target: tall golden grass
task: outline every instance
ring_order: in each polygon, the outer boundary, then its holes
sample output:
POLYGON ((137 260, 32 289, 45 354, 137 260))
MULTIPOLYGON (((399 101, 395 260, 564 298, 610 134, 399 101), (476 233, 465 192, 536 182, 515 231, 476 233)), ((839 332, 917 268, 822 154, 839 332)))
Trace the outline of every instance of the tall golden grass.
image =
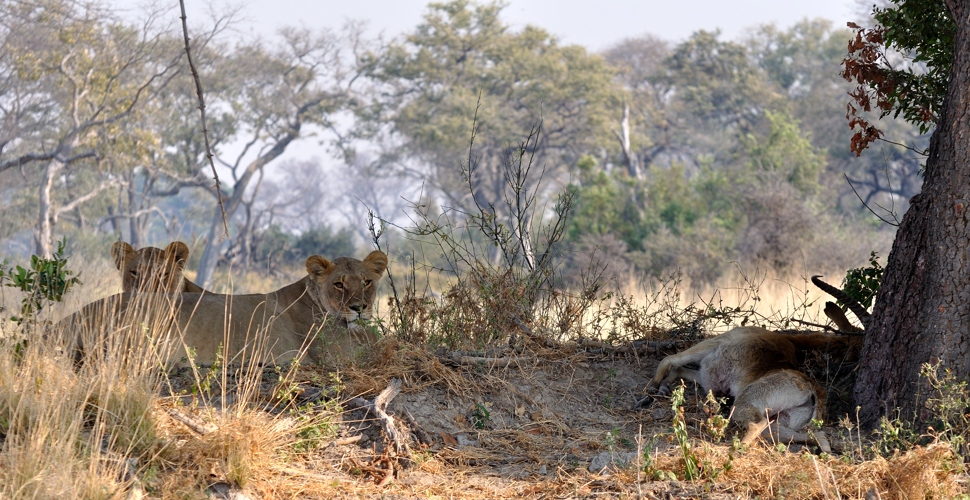
MULTIPOLYGON (((209 484, 223 482, 243 489, 256 477, 276 477, 275 470, 297 454, 293 450, 301 429, 334 418, 332 413, 320 412, 305 418, 269 414, 257 404, 264 395, 263 368, 254 362, 238 366, 192 367, 189 374, 192 391, 174 390, 162 365, 179 340, 171 337, 170 319, 171 297, 163 294, 140 294, 119 309, 117 301, 103 301, 100 308, 78 307, 82 300, 104 298, 121 287, 116 271, 105 261, 82 266, 84 283, 68 296, 65 303, 48 308, 36 320, 20 326, 4 319, 0 345, 0 498, 126 498, 146 492, 146 488, 161 497, 198 496, 209 484), (185 418, 205 422, 200 430, 186 432, 185 418)), ((2 297, 7 311, 16 309, 19 297, 7 290, 2 297)), ((277 376, 279 385, 292 384, 293 370, 284 368, 277 376)))
MULTIPOLYGON (((157 498, 201 498, 212 484, 225 484, 263 498, 378 496, 389 491, 402 497, 437 495, 458 498, 480 498, 611 493, 634 496, 647 484, 641 468, 625 469, 607 480, 578 469, 537 481, 514 482, 488 490, 468 487, 465 478, 492 474, 446 457, 467 452, 446 449, 417 468, 438 478, 429 486, 399 484, 387 490, 346 475, 323 474, 303 445, 302 429, 329 424, 335 414, 319 407, 312 414, 266 411, 266 405, 279 409, 278 390, 294 382, 295 372, 284 368, 267 396, 264 372, 259 366, 195 368, 188 375, 193 391, 175 388, 160 366, 170 342, 164 317, 154 313, 167 307, 167 298, 161 294, 131 309, 127 318, 103 316, 81 322, 85 349, 83 363, 77 364, 69 342, 53 324, 85 303, 120 290, 116 273, 107 261, 84 264, 83 283, 64 304, 50 308, 37 324, 22 329, 6 320, 0 340, 0 498, 134 498, 144 495, 157 498)), ((952 498, 967 491, 961 480, 962 460, 946 442, 917 446, 884 458, 864 450, 864 438, 850 439, 842 457, 822 457, 759 446, 741 453, 692 435, 691 442, 699 457, 717 466, 730 460, 733 468, 718 476, 700 480, 693 491, 728 491, 743 497, 826 498, 864 498, 869 491, 881 492, 883 498, 952 498)), ((697 303, 750 312, 758 320, 780 325, 793 316, 818 321, 822 297, 803 279, 794 280, 739 274, 726 287, 692 290, 686 283, 630 284, 630 311, 664 328, 663 318, 697 303)), ((408 391, 439 383, 461 393, 471 379, 482 384, 480 373, 444 367, 427 346, 385 343, 372 366, 355 366, 344 372, 356 390, 377 391, 392 377, 404 380, 408 391)), ((654 467, 677 473, 682 464, 675 447, 649 451, 654 467)), ((629 318, 614 323, 630 337, 643 334, 629 318)), ((2 299, 10 311, 20 298, 6 290, 2 299)), ((591 319, 576 326, 591 335, 595 325, 591 319)), ((536 351, 536 356, 554 358, 552 351, 536 351)), ((620 304, 614 298, 601 307, 620 304)))
MULTIPOLYGON (((117 341, 100 343, 98 356, 89 356, 84 366, 75 369, 70 340, 62 335, 46 314, 14 329, 8 321, 4 338, 0 340, 0 433, 4 441, 0 453, 0 498, 114 498, 134 488, 138 470, 137 457, 148 457, 157 452, 159 443, 152 411, 161 381, 160 373, 153 362, 154 351, 150 341, 140 342, 117 341)), ((88 323, 111 330, 115 323, 105 320, 88 323)), ((96 278, 89 287, 96 290, 101 284, 96 278)), ((119 340, 124 337, 107 334, 105 338, 119 340)), ((151 331, 153 325, 145 324, 146 331, 151 331)))

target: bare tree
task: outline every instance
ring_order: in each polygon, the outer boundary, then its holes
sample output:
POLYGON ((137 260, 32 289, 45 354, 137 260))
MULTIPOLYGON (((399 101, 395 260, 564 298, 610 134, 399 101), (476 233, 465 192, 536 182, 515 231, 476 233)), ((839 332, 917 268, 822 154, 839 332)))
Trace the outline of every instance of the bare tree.
POLYGON ((51 251, 52 226, 60 216, 95 198, 103 192, 125 182, 113 172, 119 160, 124 161, 137 154, 133 139, 120 124, 138 110, 139 105, 163 88, 177 72, 178 54, 149 20, 140 30, 115 22, 97 3, 62 0, 40 4, 15 2, 0 3, 0 15, 4 49, 0 58, 5 87, 1 89, 0 172, 41 164, 37 195, 37 219, 34 230, 36 254, 49 256, 51 251))
MULTIPOLYGON (((316 33, 306 30, 286 29, 281 32, 281 43, 268 49, 261 41, 237 47, 233 56, 225 61, 224 75, 241 84, 223 105, 238 109, 236 116, 237 138, 245 141, 242 149, 234 155, 217 153, 217 161, 230 171, 231 185, 224 194, 226 215, 231 218, 242 204, 249 184, 258 173, 282 154, 292 142, 311 134, 314 127, 334 132, 339 139, 342 135, 337 131, 336 116, 351 103, 353 87, 359 76, 361 40, 359 27, 350 24, 341 34, 328 31, 316 33)), ((221 250, 219 237, 223 214, 217 210, 210 225, 196 280, 203 284, 210 280, 221 250)))
POLYGON ((619 144, 623 163, 629 176, 636 179, 641 175, 643 166, 649 164, 653 158, 667 150, 671 145, 670 125, 666 117, 666 105, 670 88, 666 82, 656 78, 670 52, 669 43, 651 35, 625 39, 606 51, 603 56, 616 69, 618 82, 624 90, 621 106, 622 112, 619 128, 614 127, 612 131, 619 144))
POLYGON ((337 199, 331 201, 337 205, 333 208, 342 215, 348 226, 353 229, 363 242, 371 238, 366 222, 370 212, 380 219, 394 223, 404 223, 405 210, 427 194, 421 181, 384 165, 383 156, 376 157, 364 153, 355 155, 346 169, 340 172, 341 196, 337 199))
POLYGON ((328 189, 334 185, 332 175, 325 171, 318 160, 291 161, 282 161, 280 168, 284 172, 283 178, 276 181, 265 179, 263 171, 259 172, 255 185, 249 191, 248 200, 244 198, 236 216, 238 233, 229 246, 222 261, 236 263, 248 269, 254 263, 257 249, 267 231, 278 229, 290 234, 299 233, 326 225, 326 215, 332 195, 328 189))

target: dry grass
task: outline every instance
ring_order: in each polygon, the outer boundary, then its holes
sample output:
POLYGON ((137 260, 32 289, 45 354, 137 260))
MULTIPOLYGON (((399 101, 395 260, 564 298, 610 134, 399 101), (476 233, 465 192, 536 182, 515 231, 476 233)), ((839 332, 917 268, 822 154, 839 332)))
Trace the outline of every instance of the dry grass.
MULTIPOLYGON (((255 269, 246 270, 233 268, 220 268, 214 273, 210 291, 217 293, 233 294, 266 293, 296 281, 306 275, 306 270, 303 266, 281 267, 278 272, 271 274, 255 269)), ((195 272, 187 271, 184 275, 191 280, 195 278, 195 272)))
POLYGON ((216 483, 225 483, 244 489, 256 490, 277 482, 278 469, 287 462, 287 450, 292 449, 297 441, 298 423, 292 418, 276 417, 261 411, 235 409, 227 412, 207 411, 199 412, 198 420, 205 422, 207 433, 200 434, 171 417, 167 411, 187 412, 158 404, 154 413, 160 422, 159 428, 160 438, 171 445, 157 458, 161 469, 156 488, 165 493, 161 496, 175 498, 199 492, 200 487, 216 483))
MULTIPOLYGON (((39 327, 20 332, 7 321, 0 343, 0 498, 131 498, 135 491, 153 498, 203 498, 214 492, 236 490, 257 498, 570 498, 574 497, 863 498, 872 490, 883 498, 952 498, 968 492, 962 459, 946 441, 934 441, 885 456, 872 453, 867 436, 842 439, 841 455, 832 457, 759 445, 743 451, 702 437, 703 414, 689 415, 690 446, 706 471, 699 480, 684 481, 684 456, 669 441, 669 411, 631 412, 622 406, 603 406, 603 394, 623 394, 622 383, 595 363, 623 363, 628 373, 646 374, 660 357, 593 356, 570 340, 581 335, 614 340, 692 338, 745 316, 777 327, 793 316, 817 322, 820 303, 809 286, 764 278, 755 280, 738 275, 737 286, 686 294, 683 283, 665 283, 632 296, 615 293, 607 301, 563 293, 546 297, 524 330, 505 314, 488 324, 514 332, 518 340, 511 346, 507 336, 486 343, 471 337, 448 344, 411 343, 391 335, 334 373, 312 365, 274 371, 217 369, 209 376, 204 369, 175 377, 165 376, 157 366, 159 340, 150 313, 140 323, 148 342, 107 342, 77 370, 62 344, 39 327), (380 431, 361 431, 360 413, 342 413, 340 401, 359 395, 371 397, 394 379, 401 379, 406 396, 424 395, 456 410, 447 422, 448 430, 432 433, 433 445, 412 442, 410 461, 389 458, 380 431), (645 460, 605 477, 585 471, 589 456, 615 448, 603 439, 605 429, 633 440, 641 433, 657 437, 645 460), (456 347, 475 359, 516 358, 510 365, 464 363, 451 354, 456 347), (482 428, 468 414, 470 403, 480 402, 493 413, 482 428), (304 390, 315 386, 330 395, 310 405, 294 399, 304 390), (366 444, 332 445, 334 440, 359 432, 372 436, 366 444), (549 398, 536 400, 526 386, 544 387, 549 398), (391 465, 399 472, 388 484, 380 485, 391 465), (13 349, 19 334, 28 340, 26 351, 13 349), (459 435, 474 441, 472 445, 452 442, 459 435), (661 470, 664 481, 653 480, 661 470)), ((76 310, 80 301, 105 296, 120 288, 114 269, 104 262, 87 266, 84 287, 48 314, 76 310)), ((502 306, 503 294, 485 297, 499 303, 466 303, 476 294, 465 295, 453 314, 465 324, 486 324, 483 316, 502 306)), ((427 340, 445 331, 439 307, 448 307, 447 293, 441 303, 425 302, 427 340)), ((92 339, 112 327, 110 321, 96 319, 92 339)), ((7 290, 3 298, 8 307, 20 299, 7 290)))
MULTIPOLYGON (((160 396, 171 382, 159 368, 173 342, 160 336, 168 332, 166 314, 156 314, 170 306, 164 295, 150 295, 132 301, 120 318, 104 308, 84 310, 90 315, 68 318, 69 323, 53 325, 59 307, 50 308, 35 322, 22 327, 5 320, 4 335, 0 340, 0 498, 103 498, 128 497, 131 492, 145 488, 164 497, 185 497, 181 493, 193 492, 197 495, 210 483, 222 481, 240 488, 271 473, 279 454, 302 440, 296 436, 302 427, 319 424, 313 417, 300 422, 253 409, 254 398, 259 394, 257 370, 230 373, 235 382, 230 390, 233 405, 216 412, 203 400, 197 401, 213 431, 189 439, 174 427, 165 409, 174 401, 160 396), (73 338, 83 339, 83 365, 75 364, 73 338)), ((118 283, 117 273, 101 263, 87 267, 85 285, 74 297, 95 298, 109 294, 118 283)), ((17 302, 10 292, 4 297, 11 311, 17 302)), ((197 370, 191 376, 197 387, 203 382, 197 370)), ((223 368, 216 378, 226 381, 229 370, 223 368)))
MULTIPOLYGON (((636 280, 629 280, 620 287, 621 293, 635 297, 634 305, 650 312, 688 309, 691 305, 700 310, 728 311, 737 308, 736 314, 714 318, 707 333, 719 333, 738 325, 736 320, 745 319, 777 329, 796 328, 799 324, 794 319, 823 325, 827 320, 821 311, 825 301, 833 299, 810 283, 810 275, 820 273, 808 271, 796 273, 790 271, 782 275, 769 270, 735 268, 724 275, 715 285, 706 284, 696 287, 687 279, 681 280, 673 278, 663 281, 646 283, 636 280), (658 295, 664 300, 647 300, 658 295)), ((825 273, 829 282, 839 286, 843 271, 825 273)))
POLYGON ((140 360, 151 358, 137 345, 123 346, 128 352, 122 352, 120 344, 109 346, 103 360, 111 360, 75 371, 62 343, 44 337, 36 329, 27 332, 26 347, 19 350, 7 339, 0 350, 0 435, 3 445, 0 452, 0 498, 32 498, 113 497, 125 494, 137 480, 128 458, 144 456, 155 452, 158 443, 154 420, 150 411, 157 397, 158 375, 140 360))
MULTIPOLYGON (((797 453, 756 446, 729 458, 730 448, 700 443, 693 448, 700 461, 716 469, 727 463, 731 464, 730 469, 719 475, 713 483, 720 491, 727 491, 747 497, 804 499, 823 498, 866 498, 867 491, 878 492, 878 498, 891 499, 934 498, 948 499, 967 493, 965 480, 952 469, 961 462, 948 443, 934 442, 887 458, 877 457, 867 461, 848 463, 836 457, 814 455, 806 452, 797 453)), ((683 471, 683 458, 667 452, 653 455, 653 468, 658 470, 683 471)), ((635 480, 627 470, 625 480, 635 480)))
POLYGON ((473 383, 442 364, 439 358, 424 348, 407 343, 400 342, 392 338, 386 338, 377 344, 357 363, 349 364, 341 371, 341 379, 346 383, 347 393, 355 395, 372 395, 380 392, 395 378, 402 380, 403 386, 412 391, 419 391, 432 385, 446 388, 453 393, 458 394, 468 391, 473 383))

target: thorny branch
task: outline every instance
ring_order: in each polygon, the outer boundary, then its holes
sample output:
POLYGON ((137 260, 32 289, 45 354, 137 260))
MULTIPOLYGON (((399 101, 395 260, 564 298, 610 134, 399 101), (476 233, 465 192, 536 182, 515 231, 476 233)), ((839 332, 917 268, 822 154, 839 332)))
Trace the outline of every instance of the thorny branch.
MULTIPOLYGON (((376 216, 372 210, 368 207, 368 229, 376 248, 387 254, 390 249, 381 248, 380 239, 384 232, 385 228, 385 221, 376 216), (375 220, 379 221, 379 227, 376 226, 375 220)), ((389 282, 392 289, 392 295, 395 306, 398 310, 399 317, 405 317, 402 305, 389 267, 385 271, 388 277, 389 282)))
POLYGON ((224 237, 228 239, 229 233, 226 212, 223 201, 222 193, 219 178, 213 162, 213 156, 210 146, 206 121, 204 96, 200 79, 192 58, 191 54, 189 38, 187 30, 187 18, 184 4, 184 0, 179 0, 181 11, 181 17, 186 56, 195 82, 196 90, 199 102, 199 107, 206 154, 212 170, 216 186, 215 190, 222 216, 222 220, 224 225, 224 237))

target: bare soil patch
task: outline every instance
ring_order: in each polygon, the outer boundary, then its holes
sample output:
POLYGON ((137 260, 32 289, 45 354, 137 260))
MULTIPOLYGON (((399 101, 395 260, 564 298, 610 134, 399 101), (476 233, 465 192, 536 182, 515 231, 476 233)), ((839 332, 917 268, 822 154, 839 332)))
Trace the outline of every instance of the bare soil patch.
MULTIPOLYGON (((797 498, 864 497, 868 491, 898 491, 902 486, 883 484, 896 473, 889 460, 857 462, 854 451, 856 436, 828 422, 826 430, 839 457, 820 456, 809 447, 762 444, 747 450, 731 449, 732 427, 726 439, 714 440, 705 431, 704 394, 689 386, 684 406, 690 450, 701 464, 703 478, 685 481, 683 452, 672 431, 673 412, 669 399, 658 398, 645 409, 633 409, 661 357, 673 350, 642 353, 586 352, 573 343, 526 353, 435 353, 413 345, 387 341, 361 360, 337 373, 301 366, 287 389, 294 397, 280 400, 279 374, 265 371, 259 397, 267 413, 286 419, 299 406, 303 415, 342 402, 343 412, 335 414, 333 433, 304 455, 273 468, 274 472, 233 491, 252 497, 274 497, 285 490, 309 498, 736 498, 763 496, 797 498), (389 401, 387 412, 406 437, 408 452, 397 454, 375 414, 349 404, 354 397, 371 400, 394 379, 401 381, 402 392, 389 401), (344 384, 340 393, 334 395, 332 383, 335 374, 344 384), (594 461, 606 471, 589 470, 594 461)), ((928 480, 949 492, 962 488, 958 475, 944 474, 912 483, 923 489, 928 480)), ((912 465, 941 459, 941 448, 925 448, 907 459, 912 465)), ((185 378, 173 381, 173 387, 186 386, 185 378)), ((217 473, 211 479, 214 485, 224 480, 217 473)))

